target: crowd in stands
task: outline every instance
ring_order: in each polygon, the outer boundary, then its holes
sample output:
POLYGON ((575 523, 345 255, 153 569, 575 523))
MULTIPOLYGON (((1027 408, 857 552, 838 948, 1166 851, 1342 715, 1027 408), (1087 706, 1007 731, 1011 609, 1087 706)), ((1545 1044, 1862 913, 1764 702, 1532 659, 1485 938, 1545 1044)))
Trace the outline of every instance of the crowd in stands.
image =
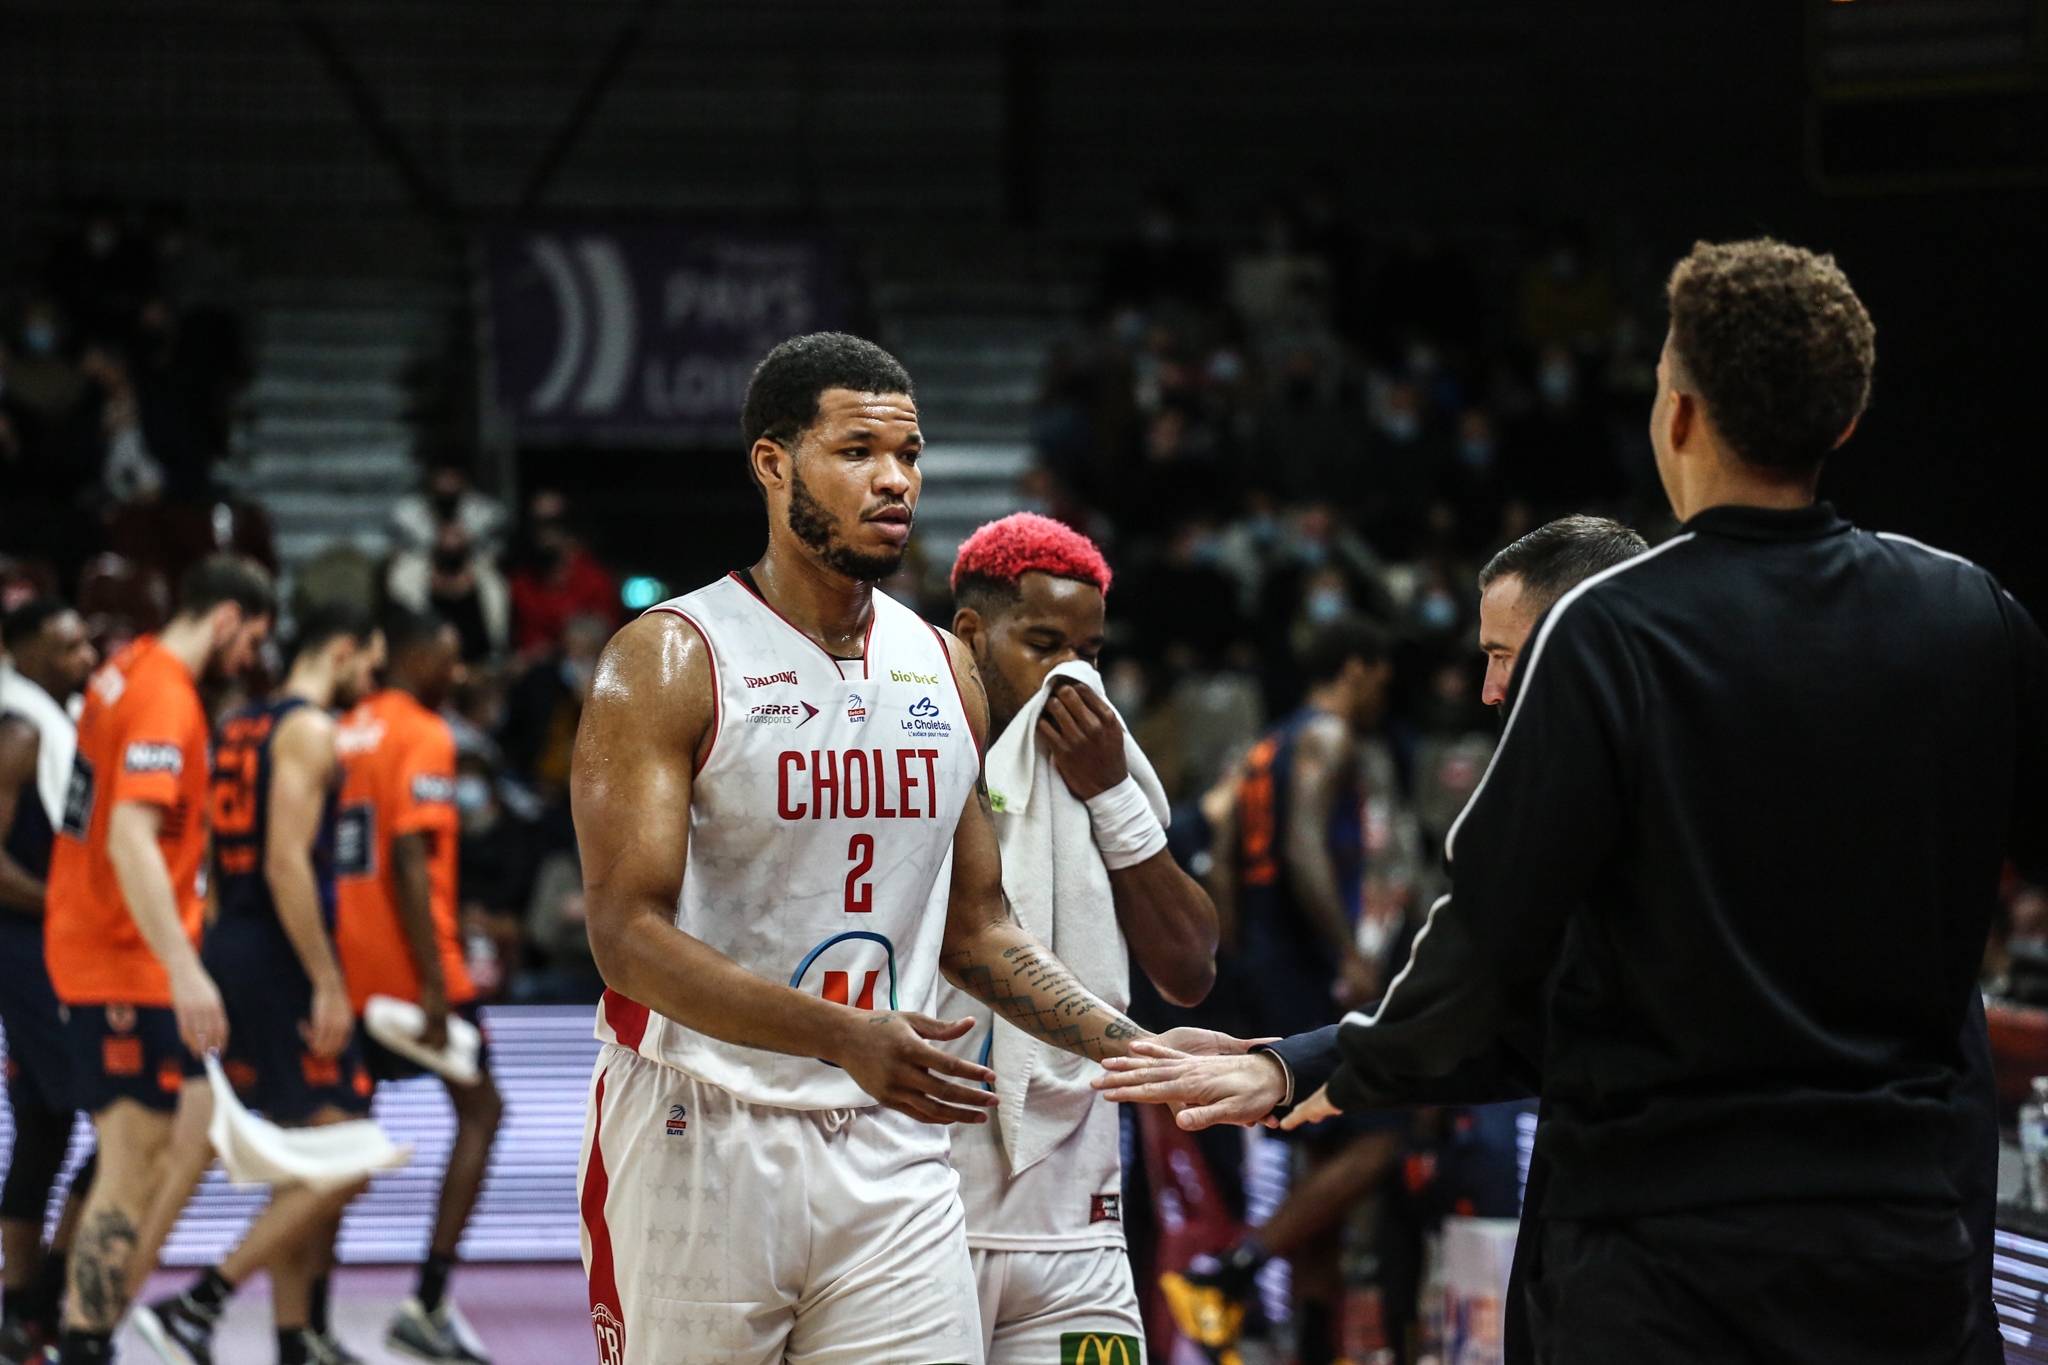
MULTIPOLYGON (((244 319, 228 290, 192 263, 192 234, 175 208, 87 203, 5 303, 0 351, 0 606, 51 595, 78 605, 103 656, 168 619, 172 584, 201 557, 226 548, 278 569, 266 514, 215 476, 230 449, 237 402, 251 375, 244 319)), ((391 513, 384 559, 339 542, 290 574, 292 611, 334 599, 436 612, 458 630, 466 672, 450 717, 461 743, 462 889, 472 957, 490 999, 593 1000, 600 989, 582 928, 580 884, 565 797, 570 746, 598 651, 622 619, 617 580, 588 549, 561 494, 544 490, 531 495, 518 517, 454 466, 432 468, 391 513)))

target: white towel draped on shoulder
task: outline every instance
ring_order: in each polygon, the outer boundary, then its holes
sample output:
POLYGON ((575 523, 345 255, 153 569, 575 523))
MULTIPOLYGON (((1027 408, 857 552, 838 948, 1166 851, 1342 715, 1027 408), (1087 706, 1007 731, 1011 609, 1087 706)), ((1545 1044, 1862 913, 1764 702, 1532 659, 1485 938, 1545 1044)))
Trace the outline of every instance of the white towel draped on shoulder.
POLYGON ((61 827, 66 794, 76 749, 76 716, 37 684, 15 671, 10 665, 0 661, 0 714, 20 714, 38 730, 39 742, 36 778, 37 790, 53 828, 61 827))
MULTIPOLYGON (((1072 678, 1108 700, 1099 673, 1085 662, 1058 665, 989 750, 984 767, 1001 843, 1004 887, 1017 922, 1048 946, 1089 990, 1120 1011, 1129 1005, 1128 954, 1115 914, 1109 874, 1096 847, 1089 811, 1069 790, 1037 738, 1038 720, 1057 678, 1072 678)), ((997 1076, 998 1124, 1013 1176, 1026 1170, 1056 1148, 1085 1118, 1099 1094, 1088 1087, 1098 1064, 1044 1044, 998 1018, 989 1061, 997 1076)), ((1169 805, 1155 772, 1125 726, 1126 763, 1163 824, 1169 819, 1169 805)))

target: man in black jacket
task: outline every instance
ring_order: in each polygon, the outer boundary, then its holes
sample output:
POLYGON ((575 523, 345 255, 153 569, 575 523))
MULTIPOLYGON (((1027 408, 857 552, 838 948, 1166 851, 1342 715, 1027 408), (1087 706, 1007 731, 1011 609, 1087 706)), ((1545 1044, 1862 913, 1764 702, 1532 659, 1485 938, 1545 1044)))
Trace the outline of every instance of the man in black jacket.
POLYGON ((1696 248, 1671 277, 1672 320, 1651 427, 1662 477, 1685 531, 1655 551, 1586 581, 1551 609, 1522 665, 1502 747, 1448 842, 1454 882, 1377 1011, 1340 1026, 1345 1065, 1309 1107, 1353 1108, 1395 1100, 1489 1048, 1504 1023, 1537 1010, 1551 972, 1538 1148, 1552 1169, 1529 1304, 1540 1360, 1958 1360, 1976 1327, 1972 1239, 1959 1210, 1956 1106, 1974 1104, 1966 1018, 2003 856, 2040 866, 2048 831, 2048 646, 2031 620, 1980 568, 1898 537, 1860 533, 1813 498, 1821 460, 1852 431, 1867 396, 1874 349, 1868 316, 1831 260, 1764 241, 1696 248))

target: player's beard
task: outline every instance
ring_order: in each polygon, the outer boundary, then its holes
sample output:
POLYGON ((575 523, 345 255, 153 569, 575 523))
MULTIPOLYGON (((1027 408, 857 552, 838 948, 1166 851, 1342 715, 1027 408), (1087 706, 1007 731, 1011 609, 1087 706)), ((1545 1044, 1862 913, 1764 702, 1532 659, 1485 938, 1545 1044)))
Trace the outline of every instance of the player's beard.
POLYGON ((798 468, 792 470, 791 497, 787 517, 790 529, 804 543, 816 552, 827 568, 859 582, 879 582, 895 572, 904 557, 905 549, 893 549, 871 554, 861 552, 838 541, 833 518, 811 494, 798 468))

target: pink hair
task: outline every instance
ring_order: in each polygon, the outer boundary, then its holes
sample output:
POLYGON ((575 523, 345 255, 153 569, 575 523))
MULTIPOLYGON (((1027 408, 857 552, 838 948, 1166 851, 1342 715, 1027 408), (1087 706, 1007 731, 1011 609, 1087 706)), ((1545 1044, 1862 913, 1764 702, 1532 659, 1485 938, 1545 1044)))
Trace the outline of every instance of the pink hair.
POLYGON ((1014 588, 1023 574, 1034 571, 1090 583, 1106 594, 1112 578, 1110 567, 1092 540, 1057 520, 1029 512, 1020 512, 978 527, 960 546, 949 580, 956 591, 963 575, 979 575, 1014 588))

